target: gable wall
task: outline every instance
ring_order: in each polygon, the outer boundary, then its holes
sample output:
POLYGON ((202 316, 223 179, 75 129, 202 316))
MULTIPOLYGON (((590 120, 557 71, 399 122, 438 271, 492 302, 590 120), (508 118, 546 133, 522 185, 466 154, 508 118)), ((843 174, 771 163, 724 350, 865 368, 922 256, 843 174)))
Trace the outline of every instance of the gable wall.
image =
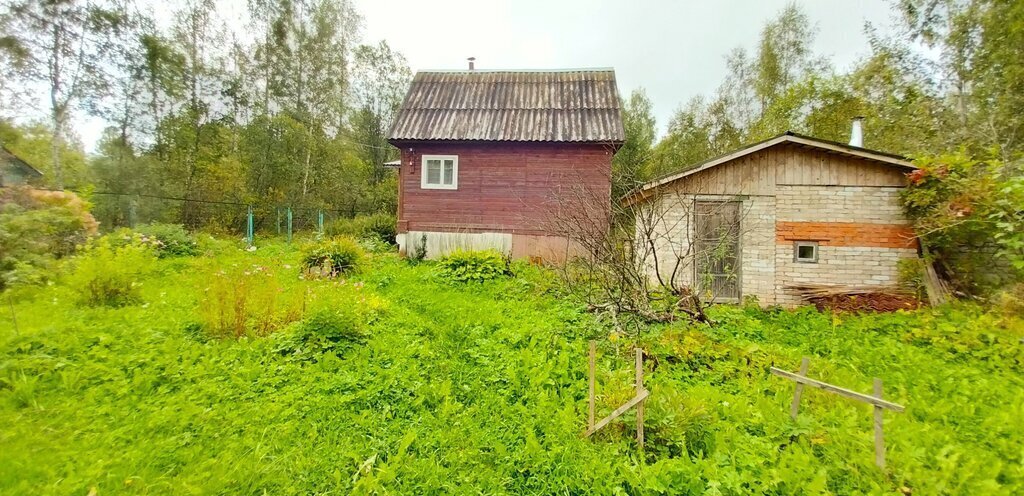
POLYGON ((903 187, 906 181, 902 172, 895 167, 877 164, 861 159, 834 154, 789 144, 784 144, 758 151, 683 178, 670 189, 693 194, 775 195, 776 185, 817 185, 824 186, 835 185, 889 187, 903 187))
MULTIPOLYGON (((610 181, 612 148, 603 145, 558 143, 488 143, 426 142, 401 145, 401 163, 399 171, 398 233, 415 232, 417 241, 425 233, 441 233, 488 234, 487 239, 504 239, 511 234, 511 242, 504 241, 494 248, 524 257, 535 255, 550 259, 554 251, 565 251, 564 242, 546 239, 552 235, 547 227, 552 221, 552 210, 584 193, 603 205, 610 204, 611 185, 610 181), (458 155, 458 190, 421 189, 422 155, 458 155), (504 236, 490 236, 496 232, 504 236)), ((445 240, 445 252, 473 236, 438 236, 445 240)), ((442 254, 428 251, 428 257, 442 254)))

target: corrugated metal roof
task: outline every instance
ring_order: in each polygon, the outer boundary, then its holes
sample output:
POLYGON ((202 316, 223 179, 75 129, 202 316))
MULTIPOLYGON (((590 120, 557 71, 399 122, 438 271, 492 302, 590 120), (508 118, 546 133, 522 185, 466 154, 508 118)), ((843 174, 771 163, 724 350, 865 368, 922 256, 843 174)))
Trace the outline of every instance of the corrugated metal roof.
POLYGON ((422 140, 540 141, 559 142, 597 142, 620 143, 625 139, 614 70, 608 69, 575 69, 559 71, 421 71, 416 74, 389 133, 391 141, 422 140))

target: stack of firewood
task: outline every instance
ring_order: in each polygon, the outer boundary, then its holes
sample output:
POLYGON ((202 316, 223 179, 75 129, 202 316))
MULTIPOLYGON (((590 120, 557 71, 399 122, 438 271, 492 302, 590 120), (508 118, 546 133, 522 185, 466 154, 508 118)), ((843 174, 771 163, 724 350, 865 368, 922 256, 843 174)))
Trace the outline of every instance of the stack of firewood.
POLYGON ((811 284, 788 285, 786 288, 799 294, 802 299, 809 301, 821 298, 840 296, 849 296, 882 293, 891 293, 904 294, 901 290, 889 287, 867 286, 820 285, 811 284))

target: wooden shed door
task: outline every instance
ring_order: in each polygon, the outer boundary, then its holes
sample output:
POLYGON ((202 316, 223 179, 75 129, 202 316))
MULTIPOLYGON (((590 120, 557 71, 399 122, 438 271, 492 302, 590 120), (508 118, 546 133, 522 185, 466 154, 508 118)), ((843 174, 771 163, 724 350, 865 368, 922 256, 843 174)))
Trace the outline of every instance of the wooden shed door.
POLYGON ((740 295, 740 202, 724 201, 698 201, 695 205, 695 257, 696 287, 702 297, 718 299, 738 299, 740 295))

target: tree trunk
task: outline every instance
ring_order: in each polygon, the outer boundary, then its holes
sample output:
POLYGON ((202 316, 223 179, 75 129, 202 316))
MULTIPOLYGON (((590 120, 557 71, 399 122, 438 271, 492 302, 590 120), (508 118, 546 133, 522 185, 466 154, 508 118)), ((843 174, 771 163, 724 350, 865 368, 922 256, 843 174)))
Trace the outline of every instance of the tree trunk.
POLYGON ((61 165, 61 148, 63 136, 64 116, 62 111, 55 107, 52 114, 53 132, 53 136, 51 142, 51 156, 55 190, 64 190, 64 180, 61 165))
POLYGON ((307 128, 307 136, 306 151, 304 169, 302 187, 302 199, 304 205, 308 189, 308 184, 310 172, 311 156, 311 139, 310 132, 307 128))
POLYGON ((60 102, 61 82, 60 76, 61 66, 61 42, 62 35, 61 24, 55 22, 53 28, 52 50, 50 54, 50 92, 51 114, 53 129, 53 136, 51 142, 51 157, 54 182, 54 187, 59 190, 64 190, 63 172, 61 166, 60 150, 62 142, 62 135, 65 116, 65 106, 60 102))

